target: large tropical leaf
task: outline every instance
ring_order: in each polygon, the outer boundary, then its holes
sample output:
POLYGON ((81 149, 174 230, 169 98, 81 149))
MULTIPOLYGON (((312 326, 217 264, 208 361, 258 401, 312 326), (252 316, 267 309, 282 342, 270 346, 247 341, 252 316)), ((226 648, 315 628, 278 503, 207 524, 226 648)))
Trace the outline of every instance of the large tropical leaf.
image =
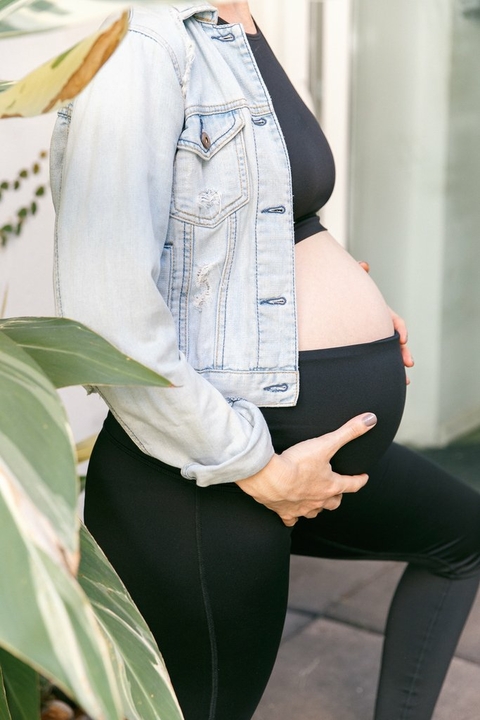
POLYGON ((0 720, 12 720, 10 712, 8 706, 4 684, 3 679, 3 673, 0 665, 0 720))
MULTIPOLYGON (((2 534, 2 551, 0 555, 0 576, 2 580, 2 599, 0 605, 0 646, 51 680, 79 702, 95 720, 119 720, 123 715, 120 706, 128 707, 127 718, 143 720, 143 707, 148 701, 146 696, 160 692, 159 701, 165 720, 180 718, 160 660, 141 630, 132 627, 125 642, 125 624, 112 622, 117 631, 104 619, 101 628, 75 576, 78 562, 78 521, 75 514, 77 491, 73 451, 64 412, 55 389, 34 359, 0 329, 0 526, 2 534), (156 674, 145 691, 140 676, 152 677, 154 666, 156 674), (123 660, 124 645, 132 650, 131 664, 123 660), (120 698, 117 682, 122 689, 120 698)), ((53 376, 59 363, 52 338, 45 340, 53 326, 68 334, 60 344, 68 366, 67 345, 73 331, 72 372, 82 374, 85 365, 94 367, 87 376, 90 382, 108 382, 108 361, 112 357, 114 366, 109 379, 166 384, 149 370, 143 371, 90 331, 70 321, 53 319, 49 321, 4 321, 12 335, 22 335, 33 355, 38 354, 47 366, 52 356, 53 376), (37 345, 32 344, 29 329, 37 345)))
POLYGON ((115 572, 86 528, 81 526, 81 560, 78 578, 80 583, 91 602, 96 616, 106 637, 120 687, 124 716, 130 720, 181 720, 182 715, 172 690, 170 681, 156 643, 147 626, 115 572))
MULTIPOLYGON (((31 357, 0 331, 0 457, 8 471, 0 475, 0 491, 23 534, 52 557, 53 561, 66 566, 74 574, 78 565, 78 527, 75 511, 78 493, 74 450, 69 434, 66 416, 54 387, 31 357)), ((8 543, 4 539, 1 546, 8 549, 8 543)))
POLYGON ((4 650, 0 648, 0 666, 2 671, 11 720, 40 720, 40 697, 39 676, 34 670, 4 650))
MULTIPOLYGON (((33 543, 25 525, 12 510, 10 500, 1 492, 0 497, 0 526, 2 530, 2 551, 0 555, 0 576, 2 580, 2 600, 0 604, 0 645, 13 655, 51 680, 68 694, 77 699, 89 714, 97 720, 120 720, 122 716, 115 677, 106 644, 90 605, 77 582, 66 567, 33 543)), ((12 480, 6 479, 10 470, 0 461, 0 488, 12 480)))
POLYGON ((128 29, 128 13, 124 12, 121 17, 107 28, 86 38, 76 45, 33 71, 19 81, 3 89, 0 93, 0 118, 17 117, 28 117, 45 113, 60 107, 76 96, 88 83, 115 50, 128 29))
POLYGON ((0 331, 0 525, 2 536, 2 551, 0 555, 0 576, 2 583, 0 610, 0 645, 16 657, 54 681, 68 693, 77 697, 94 718, 118 720, 119 699, 106 645, 90 607, 75 578, 78 565, 78 521, 76 517, 77 484, 74 455, 64 412, 55 389, 30 356, 0 331))
POLYGON ((0 333, 2 331, 36 361, 57 388, 76 384, 97 385, 129 385, 133 384, 155 386, 171 387, 171 383, 156 373, 124 355, 104 339, 80 323, 63 318, 11 318, 0 321, 0 333))

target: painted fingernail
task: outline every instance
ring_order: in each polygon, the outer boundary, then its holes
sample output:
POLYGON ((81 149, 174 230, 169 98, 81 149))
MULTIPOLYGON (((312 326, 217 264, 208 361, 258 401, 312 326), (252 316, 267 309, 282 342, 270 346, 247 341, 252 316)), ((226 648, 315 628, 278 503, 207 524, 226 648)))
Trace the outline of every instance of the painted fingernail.
POLYGON ((364 415, 362 419, 364 424, 368 427, 373 427, 377 422, 377 418, 375 414, 371 413, 364 415))

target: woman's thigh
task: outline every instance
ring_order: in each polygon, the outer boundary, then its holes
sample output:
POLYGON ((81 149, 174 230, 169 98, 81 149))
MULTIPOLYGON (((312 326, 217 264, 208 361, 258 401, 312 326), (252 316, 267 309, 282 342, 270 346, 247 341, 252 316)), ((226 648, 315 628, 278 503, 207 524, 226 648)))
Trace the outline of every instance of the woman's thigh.
POLYGON ((394 443, 386 453, 369 471, 369 481, 357 494, 344 495, 340 508, 332 512, 322 511, 315 520, 300 519, 292 532, 292 553, 337 558, 368 559, 388 559, 412 562, 427 567, 438 574, 450 577, 465 577, 479 571, 480 559, 480 494, 415 452, 394 443))
POLYGON ((255 502, 234 484, 202 488, 181 477, 179 471, 142 454, 111 418, 107 423, 113 433, 103 429, 93 453, 88 473, 85 512, 86 523, 123 580, 154 634, 163 655, 186 720, 246 720, 251 717, 265 687, 275 659, 282 631, 287 602, 290 532, 275 514, 255 502))

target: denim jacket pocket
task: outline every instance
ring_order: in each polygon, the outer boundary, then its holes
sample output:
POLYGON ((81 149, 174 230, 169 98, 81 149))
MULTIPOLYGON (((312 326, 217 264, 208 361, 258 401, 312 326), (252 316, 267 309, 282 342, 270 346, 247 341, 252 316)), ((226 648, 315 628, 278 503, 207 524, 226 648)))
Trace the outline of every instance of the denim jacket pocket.
POLYGON ((174 168, 173 193, 171 211, 171 216, 192 224, 207 227, 215 227, 227 217, 247 203, 249 199, 249 189, 244 140, 242 130, 246 122, 239 110, 210 114, 195 114, 188 117, 178 142, 174 168))

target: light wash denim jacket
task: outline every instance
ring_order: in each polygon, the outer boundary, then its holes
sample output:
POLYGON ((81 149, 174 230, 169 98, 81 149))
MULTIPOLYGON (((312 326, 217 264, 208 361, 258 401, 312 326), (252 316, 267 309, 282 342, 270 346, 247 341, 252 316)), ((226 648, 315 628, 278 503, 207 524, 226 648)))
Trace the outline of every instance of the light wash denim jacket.
POLYGON ((178 387, 171 389, 132 387, 101 388, 101 393, 123 427, 143 451, 181 469, 182 474, 202 486, 233 481, 252 475, 266 465, 273 453, 270 434, 258 406, 294 406, 298 395, 297 329, 295 305, 293 211, 290 167, 285 143, 269 97, 241 25, 217 25, 217 10, 208 4, 193 1, 153 10, 133 10, 127 39, 73 105, 59 112, 52 143, 52 190, 57 213, 55 285, 59 314, 84 322, 132 357, 169 378, 178 387))

